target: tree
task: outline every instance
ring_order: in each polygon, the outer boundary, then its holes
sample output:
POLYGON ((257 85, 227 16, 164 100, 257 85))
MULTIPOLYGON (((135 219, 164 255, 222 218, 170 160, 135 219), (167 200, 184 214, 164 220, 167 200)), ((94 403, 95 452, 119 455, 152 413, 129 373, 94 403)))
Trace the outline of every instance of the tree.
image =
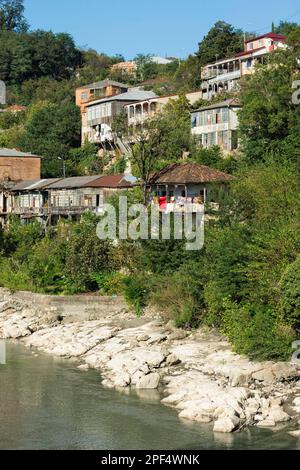
POLYGON ((25 9, 24 4, 24 0, 0 0, 0 31, 7 31, 24 32, 28 30, 28 24, 24 16, 24 11, 25 9))
POLYGON ((132 162, 142 183, 145 205, 147 201, 147 186, 153 171, 161 169, 168 164, 183 159, 183 151, 190 152, 193 148, 193 141, 190 130, 190 116, 188 99, 183 95, 177 99, 170 101, 163 110, 151 119, 146 120, 142 126, 133 128, 128 131, 136 142, 132 150, 132 162))
POLYGON ((61 105, 45 103, 39 103, 28 108, 26 119, 23 126, 23 132, 17 141, 17 145, 20 149, 40 155, 44 157, 42 162, 43 176, 48 177, 57 177, 62 176, 62 162, 58 159, 68 160, 70 149, 80 145, 80 132, 81 128, 79 108, 72 104, 61 105))
POLYGON ((143 81, 151 79, 156 77, 158 73, 158 66, 152 61, 152 57, 151 54, 146 55, 140 54, 138 54, 136 58, 134 60, 136 63, 136 76, 138 80, 143 82, 143 81))
POLYGON ((288 48, 270 54, 268 67, 262 66, 257 66, 256 73, 243 79, 241 83, 241 102, 243 106, 239 114, 241 139, 246 159, 250 162, 273 160, 293 162, 299 167, 300 133, 300 106, 292 100, 294 82, 300 79, 298 58, 300 53, 300 29, 298 26, 288 37, 288 48))
POLYGON ((198 57, 202 66, 220 59, 225 58, 242 51, 243 49, 243 32, 234 28, 233 26, 223 21, 218 21, 199 44, 199 48, 197 54, 198 57))
POLYGON ((293 22, 284 21, 280 21, 279 25, 278 26, 274 26, 274 33, 281 34, 287 36, 295 29, 299 26, 297 23, 293 22))
POLYGON ((175 83, 179 89, 188 91, 196 89, 200 87, 201 81, 201 65, 198 57, 194 55, 190 55, 185 61, 181 61, 179 66, 175 73, 175 83))

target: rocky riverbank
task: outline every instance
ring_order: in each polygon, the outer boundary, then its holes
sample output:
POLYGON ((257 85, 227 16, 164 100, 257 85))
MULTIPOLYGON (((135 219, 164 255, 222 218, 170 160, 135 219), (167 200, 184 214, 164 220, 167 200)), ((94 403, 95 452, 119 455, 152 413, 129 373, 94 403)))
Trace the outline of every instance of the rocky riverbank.
MULTIPOLYGON (((289 425, 289 432, 296 437, 300 437, 300 365, 269 362, 253 363, 246 358, 233 353, 227 341, 215 332, 202 329, 189 333, 176 329, 171 323, 165 324, 158 315, 148 311, 142 319, 137 319, 120 303, 98 319, 96 310, 89 320, 81 320, 79 316, 62 316, 59 307, 41 301, 42 296, 21 296, 0 288, 0 338, 22 340, 26 345, 60 357, 75 358, 79 361, 78 367, 83 371, 90 367, 99 369, 104 386, 117 388, 134 387, 141 389, 160 389, 163 394, 162 403, 177 408, 180 418, 206 423, 212 423, 215 432, 225 433, 240 430, 248 426, 274 428, 281 423, 289 425), (291 426, 296 429, 290 432, 291 426)), ((78 303, 79 310, 83 307, 78 303)))

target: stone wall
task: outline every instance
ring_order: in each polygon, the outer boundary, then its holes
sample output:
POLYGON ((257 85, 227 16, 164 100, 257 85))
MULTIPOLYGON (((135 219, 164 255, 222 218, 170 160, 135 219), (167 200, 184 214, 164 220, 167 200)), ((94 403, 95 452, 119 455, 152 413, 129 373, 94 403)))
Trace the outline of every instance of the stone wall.
MULTIPOLYGON (((52 311, 64 321, 71 322, 94 320, 99 320, 105 318, 109 312, 109 314, 117 317, 122 311, 126 311, 127 307, 126 303, 122 297, 95 296, 84 295, 62 296, 53 296, 21 291, 14 293, 13 298, 22 304, 31 305, 38 309, 40 307, 40 311, 52 311)), ((8 290, 0 288, 0 300, 8 290)))

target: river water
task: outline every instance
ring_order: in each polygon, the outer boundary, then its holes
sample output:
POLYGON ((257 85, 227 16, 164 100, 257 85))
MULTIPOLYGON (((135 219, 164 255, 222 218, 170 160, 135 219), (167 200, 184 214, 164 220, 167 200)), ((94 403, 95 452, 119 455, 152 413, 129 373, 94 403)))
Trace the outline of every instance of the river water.
POLYGON ((102 388, 98 371, 81 372, 77 368, 77 364, 69 360, 58 359, 44 354, 37 354, 18 343, 8 342, 7 347, 7 365, 0 365, 0 449, 67 449, 126 450, 131 449, 162 450, 241 449, 295 449, 300 448, 300 443, 286 433, 286 428, 276 431, 255 429, 232 435, 214 435, 211 426, 192 423, 180 420, 175 410, 160 404, 160 397, 156 391, 119 392, 102 388))

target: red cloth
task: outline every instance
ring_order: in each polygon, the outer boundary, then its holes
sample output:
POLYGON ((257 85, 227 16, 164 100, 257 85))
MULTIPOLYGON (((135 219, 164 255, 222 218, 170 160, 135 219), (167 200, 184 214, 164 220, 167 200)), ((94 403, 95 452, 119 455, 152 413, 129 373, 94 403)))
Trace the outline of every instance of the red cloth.
POLYGON ((166 209, 167 203, 167 198, 165 195, 164 197, 160 197, 159 200, 159 205, 160 209, 166 209))

